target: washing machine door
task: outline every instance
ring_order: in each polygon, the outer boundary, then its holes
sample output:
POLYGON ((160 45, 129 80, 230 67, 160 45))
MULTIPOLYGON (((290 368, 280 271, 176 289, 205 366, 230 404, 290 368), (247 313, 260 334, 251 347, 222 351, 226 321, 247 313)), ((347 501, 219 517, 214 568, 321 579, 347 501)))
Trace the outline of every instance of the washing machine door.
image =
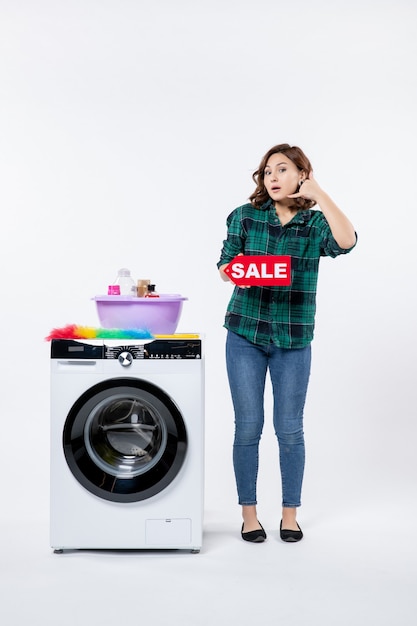
POLYGON ((163 490, 174 480, 182 465, 186 454, 187 444, 186 428, 180 412, 173 400, 161 389, 147 381, 138 379, 120 378, 102 382, 92 387, 79 398, 68 414, 63 431, 63 441, 64 453, 69 467, 80 484, 98 497, 115 502, 136 502, 152 497, 163 490))

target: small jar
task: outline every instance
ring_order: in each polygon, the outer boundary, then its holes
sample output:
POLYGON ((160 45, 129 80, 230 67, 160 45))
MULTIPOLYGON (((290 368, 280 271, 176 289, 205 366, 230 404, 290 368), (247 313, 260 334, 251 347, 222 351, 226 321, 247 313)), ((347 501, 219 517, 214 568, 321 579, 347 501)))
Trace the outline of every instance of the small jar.
POLYGON ((137 281, 137 296, 139 297, 143 297, 147 294, 148 288, 149 283, 150 285, 150 280, 148 279, 140 279, 138 280, 137 281))

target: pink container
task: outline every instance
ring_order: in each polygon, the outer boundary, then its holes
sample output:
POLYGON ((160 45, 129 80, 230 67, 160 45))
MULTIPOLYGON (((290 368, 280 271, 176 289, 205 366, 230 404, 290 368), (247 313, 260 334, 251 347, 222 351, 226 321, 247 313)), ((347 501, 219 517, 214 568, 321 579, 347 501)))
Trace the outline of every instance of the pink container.
POLYGON ((161 294, 158 298, 106 295, 94 297, 100 322, 103 328, 136 329, 146 330, 153 334, 171 334, 175 333, 182 311, 183 301, 189 299, 178 294, 161 294))

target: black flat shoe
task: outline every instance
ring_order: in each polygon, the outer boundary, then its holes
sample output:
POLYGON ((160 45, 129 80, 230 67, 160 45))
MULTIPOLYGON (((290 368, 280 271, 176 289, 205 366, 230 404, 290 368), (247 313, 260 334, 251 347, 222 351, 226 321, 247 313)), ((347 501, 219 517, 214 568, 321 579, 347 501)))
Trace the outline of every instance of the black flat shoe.
POLYGON ((282 541, 287 542, 296 542, 300 541, 303 537, 303 533, 297 522, 298 529, 300 530, 296 530, 282 529, 282 521, 281 519, 280 528, 280 537, 282 541))
POLYGON ((256 530, 247 532, 243 532, 244 524, 242 524, 242 528, 241 533, 242 539, 249 542, 258 543, 264 542, 266 540, 267 536, 261 524, 260 523, 261 528, 256 530))

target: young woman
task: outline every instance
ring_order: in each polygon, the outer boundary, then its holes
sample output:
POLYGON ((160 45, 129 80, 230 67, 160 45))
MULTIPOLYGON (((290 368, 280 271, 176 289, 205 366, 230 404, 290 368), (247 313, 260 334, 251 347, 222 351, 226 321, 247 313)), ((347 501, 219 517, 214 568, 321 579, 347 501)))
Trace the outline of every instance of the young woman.
POLYGON ((314 179, 311 163, 300 148, 286 144, 273 146, 265 155, 253 176, 256 188, 248 203, 235 209, 227 218, 227 237, 224 241, 218 265, 222 279, 230 280, 224 270, 237 255, 290 255, 292 283, 287 287, 235 287, 227 309, 224 326, 227 330, 226 359, 228 376, 235 417, 235 434, 233 448, 233 460, 239 503, 242 507, 243 523, 240 536, 248 542, 264 542, 266 534, 257 517, 257 496, 258 450, 264 422, 264 395, 266 374, 269 369, 274 399, 273 422, 279 448, 282 494, 282 516, 279 535, 283 541, 296 542, 303 538, 303 534, 296 520, 296 509, 300 506, 305 457, 303 425, 303 412, 310 371, 311 343, 313 338, 317 279, 320 256, 334 257, 349 252, 356 244, 356 233, 349 220, 314 179), (321 210, 311 210, 316 204, 321 210))

